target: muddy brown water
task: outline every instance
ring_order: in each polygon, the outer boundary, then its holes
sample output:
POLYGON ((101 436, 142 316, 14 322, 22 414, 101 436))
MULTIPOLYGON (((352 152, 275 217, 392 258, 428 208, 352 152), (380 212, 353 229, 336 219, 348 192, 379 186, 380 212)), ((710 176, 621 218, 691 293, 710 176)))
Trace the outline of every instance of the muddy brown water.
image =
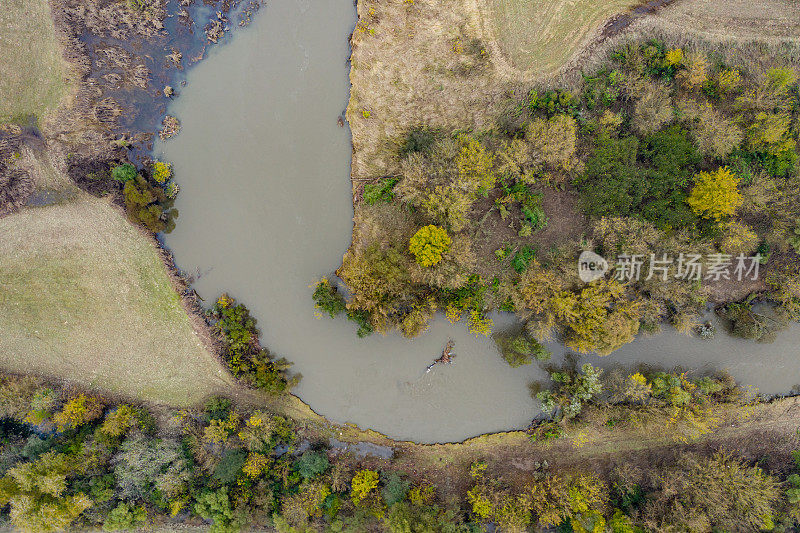
MULTIPOLYGON (((426 442, 454 441, 483 433, 524 427, 540 412, 528 394, 527 383, 545 377, 537 365, 512 369, 501 360, 491 340, 472 336, 463 324, 452 325, 439 316, 426 333, 411 342, 395 334, 358 339, 352 324, 342 319, 315 318, 310 284, 337 267, 348 245, 352 227, 351 188, 349 178, 351 146, 349 131, 336 125, 348 99, 348 36, 356 23, 352 0, 271 0, 254 19, 252 26, 236 35, 188 73, 188 85, 168 111, 182 120, 182 134, 155 147, 155 154, 173 162, 180 187, 178 228, 165 239, 183 271, 201 274, 194 287, 209 305, 224 290, 244 302, 258 319, 265 347, 291 360, 304 377, 295 392, 316 411, 337 422, 352 422, 397 438, 426 442), (424 372, 451 337, 455 342, 456 362, 424 372)), ((738 378, 768 393, 788 392, 798 381, 800 330, 783 333, 774 345, 758 345, 719 335, 713 343, 669 333, 641 339, 606 358, 585 357, 595 364, 646 362, 669 367, 680 364, 688 368, 728 368, 738 378)), ((498 328, 512 325, 512 317, 495 317, 498 328)), ((554 344, 556 362, 564 351, 554 344)))

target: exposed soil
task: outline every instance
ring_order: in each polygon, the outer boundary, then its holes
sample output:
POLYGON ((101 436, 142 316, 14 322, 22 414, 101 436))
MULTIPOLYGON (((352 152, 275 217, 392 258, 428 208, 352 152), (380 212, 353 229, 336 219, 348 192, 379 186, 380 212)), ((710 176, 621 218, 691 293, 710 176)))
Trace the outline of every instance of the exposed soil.
POLYGON ((588 219, 579 212, 577 194, 572 190, 561 190, 547 187, 540 190, 542 197, 541 205, 547 217, 547 226, 528 237, 520 238, 518 233, 521 228, 522 215, 519 206, 511 206, 509 214, 504 221, 497 210, 493 206, 498 193, 491 194, 488 198, 478 201, 473 207, 472 218, 482 221, 474 239, 473 248, 478 259, 477 272, 485 279, 490 279, 504 271, 508 271, 507 262, 514 252, 504 261, 499 261, 495 255, 495 251, 502 248, 508 243, 517 243, 534 247, 540 253, 545 253, 562 246, 577 242, 586 231, 588 219))

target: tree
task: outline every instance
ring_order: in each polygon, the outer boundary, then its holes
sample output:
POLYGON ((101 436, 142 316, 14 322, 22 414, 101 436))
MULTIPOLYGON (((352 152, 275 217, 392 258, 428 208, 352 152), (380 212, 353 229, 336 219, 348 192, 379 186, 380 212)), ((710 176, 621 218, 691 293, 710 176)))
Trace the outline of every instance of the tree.
POLYGON ((695 179, 695 185, 686 201, 697 215, 718 221, 724 217, 732 215, 743 201, 738 189, 738 181, 727 167, 720 167, 716 172, 700 172, 695 179))
POLYGON ((747 147, 751 150, 776 154, 786 150, 791 150, 795 145, 795 141, 791 138, 790 131, 792 118, 790 114, 785 112, 776 114, 772 113, 761 112, 756 115, 755 120, 747 132, 747 147))
POLYGON ((556 170, 571 170, 576 164, 575 154, 577 143, 577 123, 570 115, 558 114, 547 120, 540 118, 535 118, 526 129, 526 139, 529 143, 533 157, 556 170))
POLYGON ((650 82, 642 95, 635 104, 632 125, 635 130, 641 134, 650 134, 655 132, 674 118, 674 113, 671 100, 668 89, 661 84, 650 82))
POLYGON ((315 308, 320 309, 329 314, 330 318, 334 318, 346 310, 346 303, 344 297, 338 292, 338 288, 330 283, 327 278, 323 278, 317 283, 312 297, 315 303, 315 308))
POLYGON ((118 488, 122 497, 129 500, 145 499, 157 487, 165 492, 164 497, 168 499, 182 493, 189 479, 189 466, 182 453, 179 443, 173 440, 150 438, 137 433, 130 436, 124 441, 109 463, 113 466, 118 488))
POLYGON ((450 248, 452 241, 444 229, 434 225, 428 225, 418 230, 410 240, 409 249, 416 259, 417 263, 424 267, 429 267, 435 265, 441 261, 443 254, 447 252, 450 248))
POLYGON ((68 528, 79 515, 94 504, 86 494, 80 492, 72 494, 68 490, 68 478, 83 472, 86 464, 82 456, 63 454, 51 451, 43 454, 35 462, 21 463, 12 467, 0 481, 0 506, 10 505, 10 517, 15 526, 23 531, 40 532, 60 531, 68 528))
POLYGON ((295 464, 295 467, 302 477, 307 480, 315 477, 324 473, 330 466, 327 456, 323 453, 311 451, 306 451, 298 458, 295 464))
POLYGON ((549 374, 555 385, 553 390, 547 390, 537 393, 537 398, 542 404, 542 409, 545 413, 554 414, 557 408, 561 408, 560 417, 568 420, 574 418, 580 414, 584 403, 590 400, 602 391, 603 387, 600 380, 603 370, 587 363, 582 366, 580 370, 570 369, 563 371, 553 371, 549 374))
POLYGON ((241 508, 235 508, 230 499, 228 492, 228 488, 223 486, 215 491, 207 491, 197 497, 197 501, 194 507, 194 511, 201 517, 206 520, 213 520, 211 531, 215 533, 223 533, 240 531, 249 521, 248 517, 245 510, 241 508))
POLYGON ((562 521, 587 518, 594 512, 605 510, 608 499, 606 485, 595 474, 583 474, 574 476, 549 476, 536 482, 529 488, 527 493, 530 499, 533 513, 541 525, 547 527, 553 527, 559 525, 562 521))
POLYGON ((436 505, 415 505, 408 502, 401 502, 392 506, 383 519, 383 523, 390 533, 466 533, 472 530, 467 525, 463 524, 456 512, 452 510, 446 510, 436 505))
POLYGON ((172 176, 172 169, 171 164, 159 161, 155 161, 152 165, 152 178, 157 184, 164 185, 172 176))
POLYGON ((378 487, 379 481, 379 475, 377 471, 369 470, 360 470, 353 476, 351 483, 351 498, 354 504, 357 504, 369 496, 372 491, 378 487))
POLYGON ((500 351, 502 356, 511 367, 517 367, 529 364, 535 359, 541 361, 549 360, 551 355, 550 351, 534 338, 524 333, 517 334, 498 334, 493 337, 500 351))
POLYGON ((647 495, 648 504, 644 508, 644 522, 649 530, 673 529, 695 531, 757 531, 771 528, 779 495, 778 483, 773 477, 765 473, 758 466, 749 466, 742 461, 722 453, 709 457, 683 456, 677 464, 665 469, 659 469, 658 475, 652 477, 657 487, 655 491, 647 495))
POLYGON ((144 523, 147 517, 147 512, 144 506, 134 506, 127 502, 120 502, 115 508, 110 511, 103 525, 103 530, 107 531, 130 530, 135 529, 144 523))
POLYGON ((138 175, 133 179, 127 181, 123 189, 123 194, 126 210, 130 218, 153 232, 160 232, 169 233, 174 229, 175 225, 174 219, 178 216, 177 210, 173 208, 174 200, 167 197, 163 188, 151 186, 144 177, 138 175))
POLYGON ((596 216, 627 215, 641 203, 646 184, 637 167, 636 161, 639 147, 638 139, 632 136, 616 139, 602 133, 596 141, 592 154, 587 162, 584 174, 576 180, 581 195, 582 207, 588 214, 596 216))
POLYGON ((60 412, 56 413, 53 417, 53 421, 58 427, 59 431, 64 431, 68 429, 73 429, 99 418, 103 412, 103 403, 99 398, 82 394, 79 395, 65 403, 60 412))
POLYGON ((99 429, 103 433, 112 437, 118 437, 123 435, 132 427, 137 423, 137 410, 133 407, 126 404, 122 404, 108 414, 99 429))
POLYGON ((494 154, 490 152, 477 140, 470 138, 465 138, 456 163, 459 178, 461 185, 471 192, 486 195, 495 185, 497 181, 497 176, 494 170, 494 154))
POLYGON ((744 137, 742 129, 731 119, 726 118, 724 114, 717 110, 709 103, 698 103, 691 99, 679 103, 680 112, 689 123, 688 126, 694 137, 701 152, 706 155, 721 159, 726 157, 741 144, 744 137))

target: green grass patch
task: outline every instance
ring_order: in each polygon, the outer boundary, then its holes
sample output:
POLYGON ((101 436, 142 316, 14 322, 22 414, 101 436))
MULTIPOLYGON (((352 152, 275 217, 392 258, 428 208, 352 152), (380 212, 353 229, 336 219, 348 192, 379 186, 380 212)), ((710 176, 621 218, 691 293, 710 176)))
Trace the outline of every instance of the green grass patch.
POLYGON ((208 395, 230 390, 233 379, 204 346, 183 309, 154 244, 106 201, 80 195, 74 202, 40 208, 30 208, 0 219, 0 339, 0 366, 13 372, 36 373, 68 379, 146 400, 181 405, 198 402, 208 395))
POLYGON ((67 66, 62 56, 47 0, 4 0, 0 14, 0 77, 0 122, 30 122, 31 118, 41 119, 50 113, 58 106, 67 88, 67 66))

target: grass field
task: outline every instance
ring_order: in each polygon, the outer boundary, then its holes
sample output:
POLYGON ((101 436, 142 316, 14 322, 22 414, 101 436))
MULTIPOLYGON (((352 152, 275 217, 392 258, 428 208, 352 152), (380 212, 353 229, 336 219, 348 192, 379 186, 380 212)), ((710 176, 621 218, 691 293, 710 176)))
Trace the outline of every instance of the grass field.
POLYGON ((535 71, 537 75, 546 75, 554 73, 567 62, 574 53, 587 43, 606 20, 639 4, 641 0, 478 0, 485 3, 485 9, 488 20, 484 21, 507 60, 517 69, 525 71, 535 71))
POLYGON ((183 309, 154 244, 106 201, 77 193, 76 199, 66 204, 27 209, 0 219, 0 329, 0 366, 12 372, 36 373, 66 379, 155 402, 184 405, 199 401, 208 395, 232 390, 233 379, 204 346, 183 309))
POLYGON ((31 115, 41 119, 54 110, 64 95, 67 85, 65 79, 67 71, 56 36, 47 0, 3 0, 0 12, 0 86, 0 122, 22 120, 31 115))

